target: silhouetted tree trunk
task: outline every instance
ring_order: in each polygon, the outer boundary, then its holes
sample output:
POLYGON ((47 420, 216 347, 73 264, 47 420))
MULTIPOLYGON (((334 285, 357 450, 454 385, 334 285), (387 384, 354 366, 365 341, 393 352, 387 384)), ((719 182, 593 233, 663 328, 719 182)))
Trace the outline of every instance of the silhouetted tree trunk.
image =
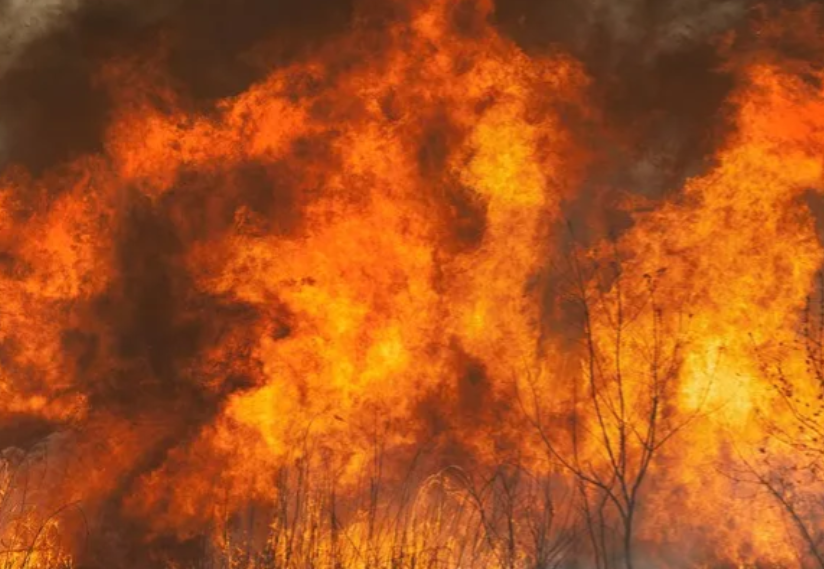
POLYGON ((610 569, 613 565, 612 549, 607 542, 608 516, 603 515, 608 504, 617 518, 621 564, 627 569, 634 569, 634 535, 643 488, 651 465, 662 447, 698 414, 698 410, 677 417, 673 405, 680 361, 681 344, 677 337, 668 336, 663 325, 663 310, 656 298, 657 275, 644 275, 640 290, 628 296, 624 289, 627 283, 616 254, 606 277, 610 284, 603 284, 604 275, 595 270, 586 276, 577 256, 573 252, 571 266, 573 299, 579 308, 582 320, 583 362, 581 377, 574 382, 567 441, 548 428, 550 414, 541 399, 537 378, 528 378, 529 394, 525 399, 519 388, 519 399, 528 419, 537 432, 551 460, 559 464, 578 481, 587 526, 597 569, 610 569), (587 448, 597 447, 598 456, 584 455, 585 442, 587 448))

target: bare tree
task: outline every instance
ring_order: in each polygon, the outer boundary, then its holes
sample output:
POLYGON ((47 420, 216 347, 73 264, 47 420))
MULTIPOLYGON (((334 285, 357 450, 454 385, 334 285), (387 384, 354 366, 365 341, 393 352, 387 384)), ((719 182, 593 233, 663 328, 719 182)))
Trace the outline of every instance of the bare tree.
POLYGON ((539 378, 527 377, 526 393, 519 387, 518 398, 529 421, 536 431, 551 461, 573 475, 581 498, 582 510, 597 569, 608 569, 616 564, 615 549, 621 552, 618 557, 626 569, 634 569, 634 533, 644 484, 652 464, 662 447, 698 414, 698 408, 687 414, 679 414, 674 404, 682 344, 680 340, 680 324, 665 326, 664 311, 657 298, 657 283, 664 271, 642 277, 642 286, 628 294, 625 288, 628 283, 617 255, 605 272, 595 265, 586 270, 574 251, 570 263, 572 299, 580 311, 583 361, 580 375, 572 380, 572 399, 562 413, 553 412, 542 393, 539 378), (612 543, 613 536, 619 540, 617 549, 612 543))
POLYGON ((773 396, 771 400, 757 409, 757 415, 764 432, 764 437, 754 450, 737 447, 739 463, 731 476, 738 481, 750 483, 760 487, 788 518, 802 543, 810 562, 824 569, 824 531, 818 522, 824 514, 824 428, 824 275, 820 275, 816 294, 808 298, 796 339, 789 346, 779 345, 778 354, 770 354, 767 348, 753 343, 763 377, 767 379, 773 396))
POLYGON ((46 450, 48 446, 46 441, 26 451, 13 447, 0 451, 0 569, 70 568, 71 558, 62 543, 59 524, 68 513, 75 513, 83 523, 87 538, 88 530, 84 512, 77 501, 54 505, 47 498, 51 487, 49 483, 50 467, 46 450))

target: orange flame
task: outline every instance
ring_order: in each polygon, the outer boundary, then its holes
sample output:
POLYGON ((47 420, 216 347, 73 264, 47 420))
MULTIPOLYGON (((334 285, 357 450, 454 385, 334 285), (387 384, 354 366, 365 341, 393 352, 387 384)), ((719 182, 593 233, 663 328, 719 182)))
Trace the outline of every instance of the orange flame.
MULTIPOLYGON (((622 200, 634 224, 614 239, 572 244, 565 210, 599 160, 586 131, 607 129, 585 67, 568 54, 528 55, 491 25, 492 2, 395 2, 404 15, 378 31, 359 19, 352 31, 206 112, 195 110, 163 75, 165 45, 150 57, 112 61, 97 74, 116 102, 103 154, 81 158, 39 177, 11 165, 0 178, 0 426, 32 441, 54 432, 35 454, 0 473, 0 561, 11 567, 48 567, 108 554, 104 545, 80 546, 84 532, 115 543, 101 527, 119 523, 150 549, 170 536, 178 546, 205 534, 231 567, 297 565, 350 566, 517 566, 593 558, 598 569, 642 559, 661 567, 788 565, 820 558, 805 536, 824 531, 814 509, 823 481, 799 459, 820 441, 809 435, 782 445, 801 416, 776 385, 792 384, 805 402, 819 396, 807 354, 794 349, 824 256, 807 196, 821 185, 824 138, 824 75, 765 54, 732 65, 740 80, 730 102, 735 128, 718 149, 712 167, 651 208, 622 200), (267 521, 249 522, 250 546, 225 528, 259 507, 267 521), (789 492, 770 482, 785 468, 807 473, 789 492), (47 491, 31 496, 16 473, 38 471, 47 491), (560 322, 569 301, 582 322, 560 322)), ((156 547, 145 563, 171 564, 156 547)))

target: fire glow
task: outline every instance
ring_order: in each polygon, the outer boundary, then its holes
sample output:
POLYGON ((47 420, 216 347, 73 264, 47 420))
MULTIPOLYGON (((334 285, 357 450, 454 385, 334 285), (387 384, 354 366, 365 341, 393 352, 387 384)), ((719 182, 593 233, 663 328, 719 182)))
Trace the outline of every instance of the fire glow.
POLYGON ((605 148, 620 138, 587 65, 563 49, 528 51, 495 26, 492 0, 391 0, 391 15, 376 26, 365 1, 350 27, 206 110, 191 103, 163 71, 172 43, 136 56, 111 56, 93 75, 114 102, 100 152, 87 152, 41 172, 10 160, 0 178, 0 463, 0 567, 7 568, 595 568, 824 567, 824 313, 819 276, 824 256, 815 211, 824 165, 824 72, 810 58, 792 58, 766 46, 791 33, 817 51, 816 11, 805 9, 757 25, 758 46, 741 55, 733 33, 715 42, 735 83, 718 113, 726 122, 704 167, 658 197, 592 175, 608 165, 605 148))

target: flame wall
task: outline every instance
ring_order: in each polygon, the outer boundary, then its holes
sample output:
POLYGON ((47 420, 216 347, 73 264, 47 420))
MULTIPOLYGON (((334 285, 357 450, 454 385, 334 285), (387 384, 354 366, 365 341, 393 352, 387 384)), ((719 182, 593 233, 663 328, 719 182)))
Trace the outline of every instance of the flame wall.
MULTIPOLYGON (((359 536, 358 498, 377 469, 388 494, 406 487, 411 462, 426 476, 452 468, 471 473, 507 464, 573 488, 566 471, 549 457, 522 398, 532 395, 546 414, 550 436, 560 440, 577 408, 571 392, 587 377, 587 346, 612 354, 615 296, 637 311, 627 325, 623 356, 626 375, 644 378, 651 332, 677 353, 664 418, 680 428, 653 463, 642 495, 636 539, 653 566, 696 567, 716 562, 796 564, 798 549, 779 507, 732 479, 739 457, 768 434, 759 412, 783 418, 760 358, 765 352, 803 375, 804 359, 791 349, 822 261, 816 195, 821 184, 824 110, 817 10, 749 12, 737 3, 668 7, 650 23, 641 7, 625 2, 623 11, 588 2, 574 9, 482 0, 395 0, 347 5, 316 2, 304 11, 279 5, 203 15, 186 3, 143 8, 93 4, 15 56, 0 84, 6 139, 0 195, 0 446, 39 449, 33 473, 39 489, 5 525, 20 536, 18 514, 58 520, 48 535, 89 566, 160 566, 156 551, 175 551, 199 536, 213 536, 216 520, 276 506, 277 473, 301 464, 320 478, 334 471, 334 493, 359 536), (577 290, 605 301, 586 326, 572 297, 577 290), (643 308, 653 280, 656 310, 643 308)), ((580 445, 589 462, 606 460, 593 433, 580 445)), ((629 382, 630 404, 641 410, 646 392, 629 382)), ((12 478, 7 495, 19 497, 19 478, 12 478)))

